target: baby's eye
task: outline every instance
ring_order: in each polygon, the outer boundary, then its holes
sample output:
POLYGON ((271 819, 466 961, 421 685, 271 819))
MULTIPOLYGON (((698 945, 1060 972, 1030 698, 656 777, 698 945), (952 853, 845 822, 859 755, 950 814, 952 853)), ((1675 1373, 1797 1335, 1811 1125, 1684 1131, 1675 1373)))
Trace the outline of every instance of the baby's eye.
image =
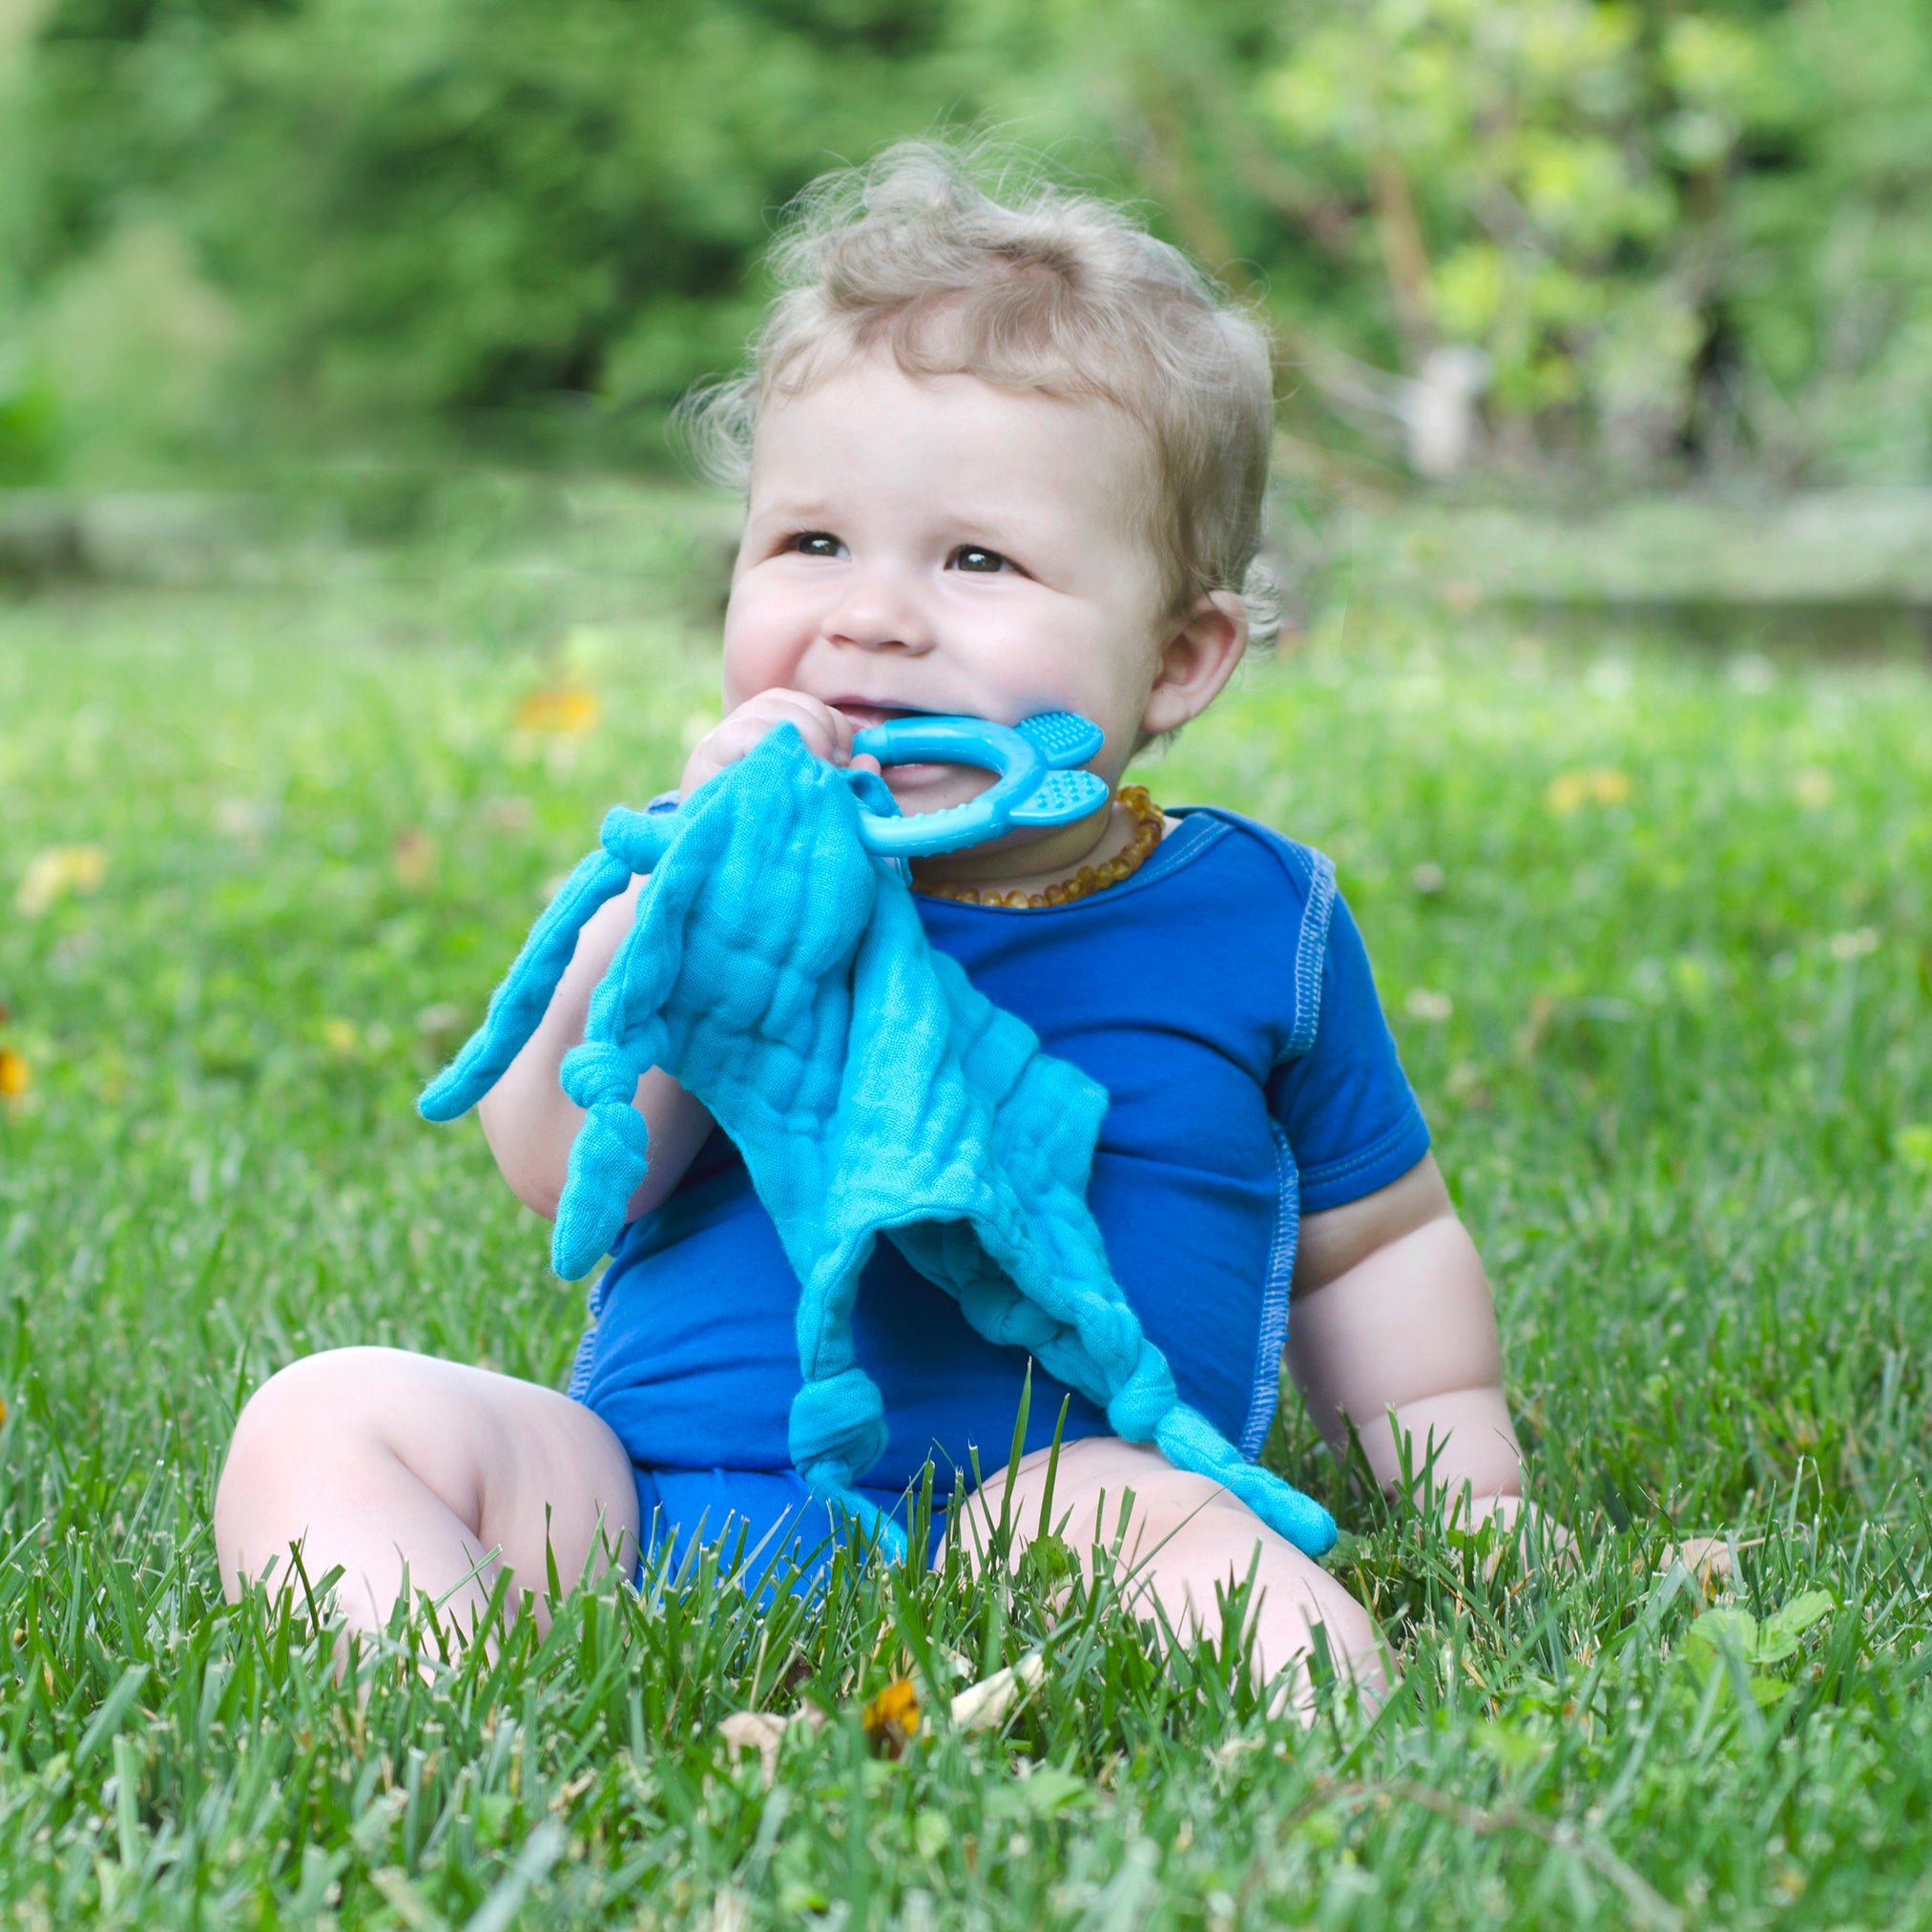
POLYGON ((797 534, 790 539, 787 548, 797 553, 812 557, 838 558, 846 555, 845 546, 835 535, 822 531, 809 531, 797 534))
POLYGON ((950 561, 953 568, 966 571, 996 573, 1011 567, 1002 554, 979 546, 966 545, 956 550, 950 561))

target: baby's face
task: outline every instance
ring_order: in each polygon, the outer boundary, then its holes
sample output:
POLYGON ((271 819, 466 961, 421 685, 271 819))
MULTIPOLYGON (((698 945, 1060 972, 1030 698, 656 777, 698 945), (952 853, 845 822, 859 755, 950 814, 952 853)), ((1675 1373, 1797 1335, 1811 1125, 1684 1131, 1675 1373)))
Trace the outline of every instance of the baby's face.
MULTIPOLYGON (((968 376, 911 379, 885 356, 869 358, 766 407, 756 431, 746 525, 723 631, 726 710, 774 686, 803 691, 866 726, 904 713, 971 714, 1009 724, 1045 710, 1073 710, 1102 726, 1107 743, 1091 766, 1111 784, 1136 746, 1163 637, 1161 575, 1132 508, 1148 459, 1139 431, 1113 408, 1000 390, 968 376)), ((905 809, 925 811, 970 797, 988 779, 953 766, 901 766, 886 775, 905 809)))

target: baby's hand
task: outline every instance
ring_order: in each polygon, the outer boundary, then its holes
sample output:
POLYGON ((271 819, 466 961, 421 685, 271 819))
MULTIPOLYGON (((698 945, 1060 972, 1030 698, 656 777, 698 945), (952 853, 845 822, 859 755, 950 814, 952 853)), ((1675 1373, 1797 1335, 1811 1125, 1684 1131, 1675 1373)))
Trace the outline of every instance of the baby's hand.
POLYGON ((878 761, 864 756, 853 760, 850 750, 856 727, 843 714, 815 698, 791 689, 778 688, 759 693, 737 708, 693 748, 684 770, 680 793, 685 800, 717 773, 740 759, 771 731, 783 722, 793 724, 813 755, 829 763, 878 772, 878 761))

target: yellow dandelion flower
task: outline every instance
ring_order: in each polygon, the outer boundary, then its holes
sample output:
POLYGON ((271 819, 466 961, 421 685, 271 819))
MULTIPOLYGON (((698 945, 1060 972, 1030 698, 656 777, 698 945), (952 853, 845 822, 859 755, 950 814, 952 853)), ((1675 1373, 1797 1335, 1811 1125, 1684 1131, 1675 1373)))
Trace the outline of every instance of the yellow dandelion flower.
POLYGON ((25 1054, 14 1049, 0 1047, 0 1098, 10 1100, 23 1096, 32 1086, 31 1068, 25 1054))
POLYGON ((862 1722, 868 1741, 875 1755, 898 1758, 920 1729, 921 1714, 917 1692, 909 1679, 901 1678, 888 1685, 864 1707, 862 1722))

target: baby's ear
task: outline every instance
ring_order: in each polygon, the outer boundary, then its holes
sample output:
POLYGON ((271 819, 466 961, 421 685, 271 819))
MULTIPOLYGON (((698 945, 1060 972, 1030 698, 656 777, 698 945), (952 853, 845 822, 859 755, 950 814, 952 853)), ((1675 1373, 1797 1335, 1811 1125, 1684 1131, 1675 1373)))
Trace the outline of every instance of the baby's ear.
POLYGON ((1204 593, 1177 624, 1172 624, 1155 664, 1155 673, 1141 721, 1142 736, 1150 738, 1177 729, 1200 714, 1223 689, 1244 652, 1248 637, 1248 617, 1243 600, 1234 592, 1220 591, 1204 593))

